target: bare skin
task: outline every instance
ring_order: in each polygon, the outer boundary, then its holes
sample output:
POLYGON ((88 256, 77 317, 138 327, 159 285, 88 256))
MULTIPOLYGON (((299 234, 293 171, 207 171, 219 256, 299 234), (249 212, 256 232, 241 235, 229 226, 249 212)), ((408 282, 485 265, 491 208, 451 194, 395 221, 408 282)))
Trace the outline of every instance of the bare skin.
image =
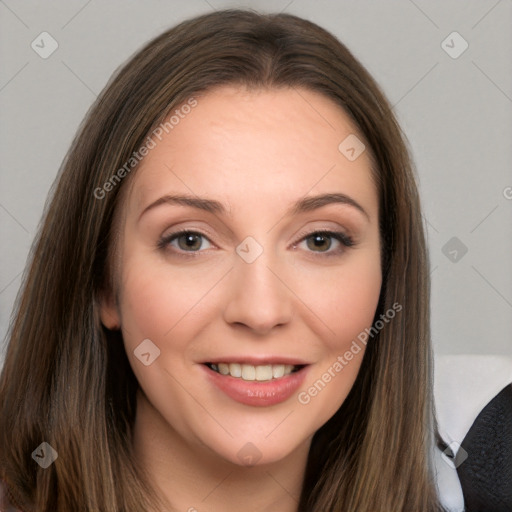
POLYGON ((381 287, 380 246, 378 223, 378 199, 367 150, 352 162, 337 149, 341 141, 356 131, 347 115, 330 100, 312 91, 290 89, 253 91, 226 86, 197 97, 198 105, 169 132, 143 160, 124 202, 118 258, 118 302, 105 297, 101 311, 102 322, 109 328, 121 328, 129 360, 140 385, 134 440, 136 454, 159 492, 179 511, 218 512, 244 511, 296 512, 312 435, 339 409, 355 381, 364 352, 364 347, 338 371, 332 369, 339 356, 346 353, 360 332, 372 325, 381 287), (306 377, 298 390, 285 400, 267 407, 239 403, 212 384, 206 362, 229 357, 242 361, 249 356, 260 359, 294 357, 306 365, 306 377), (156 200, 168 195, 186 195, 219 201, 226 211, 208 211, 187 205, 156 200), (345 202, 332 202, 300 213, 288 211, 298 200, 324 194, 344 194, 345 202), (133 352, 147 338, 160 350, 160 355, 146 367, 133 352), (249 254, 261 247, 262 253, 250 264, 235 251, 241 244, 249 254), (320 379, 326 384, 318 392, 307 391, 320 379), (342 233, 341 241, 317 230, 342 233), (178 230, 192 231, 187 235, 172 237, 178 230), (245 245, 250 236, 258 245, 245 245), (246 466, 248 449, 253 465, 246 466), (330 379, 324 376, 330 367, 330 379))

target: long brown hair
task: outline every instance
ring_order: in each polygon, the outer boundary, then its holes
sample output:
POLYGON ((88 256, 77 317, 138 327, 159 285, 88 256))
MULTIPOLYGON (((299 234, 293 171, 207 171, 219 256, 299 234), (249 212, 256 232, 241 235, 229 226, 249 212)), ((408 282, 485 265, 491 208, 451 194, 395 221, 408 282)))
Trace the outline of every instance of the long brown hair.
POLYGON ((398 302, 403 310, 369 341, 357 381, 338 412, 316 433, 312 441, 298 510, 302 512, 439 511, 430 459, 435 429, 431 384, 432 367, 429 324, 429 271, 420 206, 413 170, 404 138, 388 103, 369 73, 335 37, 313 23, 288 14, 263 15, 248 11, 227 10, 187 20, 151 41, 122 67, 92 106, 62 165, 31 254, 9 332, 9 344, 0 380, 0 477, 5 481, 10 496, 24 511, 53 512, 85 511, 122 512, 146 510, 149 502, 157 506, 155 495, 133 458, 131 434, 136 411, 135 393, 138 385, 125 354, 120 333, 103 328, 98 316, 98 296, 111 286, 109 259, 114 236, 113 227, 122 189, 136 171, 125 166, 155 127, 175 109, 195 96, 224 84, 239 84, 251 88, 305 88, 325 95, 343 108, 353 120, 374 158, 373 174, 378 187, 383 281, 376 319, 398 302), (48 469, 39 468, 30 455, 43 440, 58 451, 58 458, 48 469))

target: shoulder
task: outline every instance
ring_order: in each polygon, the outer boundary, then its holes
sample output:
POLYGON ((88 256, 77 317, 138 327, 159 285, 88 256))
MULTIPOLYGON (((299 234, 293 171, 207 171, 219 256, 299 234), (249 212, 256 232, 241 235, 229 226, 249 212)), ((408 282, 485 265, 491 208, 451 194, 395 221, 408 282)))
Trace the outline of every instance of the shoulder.
POLYGON ((512 510, 512 403, 512 358, 506 356, 466 354, 436 357, 435 378, 435 402, 440 435, 446 445, 437 452, 435 461, 438 487, 443 504, 451 511, 492 509, 497 510, 512 510), (486 508, 486 503, 494 506, 486 508))
POLYGON ((440 432, 443 438, 450 438, 459 442, 464 439, 476 419, 483 409, 505 388, 512 383, 512 357, 496 355, 466 354, 459 355, 444 355, 436 357, 435 364, 435 396, 436 410, 440 432))

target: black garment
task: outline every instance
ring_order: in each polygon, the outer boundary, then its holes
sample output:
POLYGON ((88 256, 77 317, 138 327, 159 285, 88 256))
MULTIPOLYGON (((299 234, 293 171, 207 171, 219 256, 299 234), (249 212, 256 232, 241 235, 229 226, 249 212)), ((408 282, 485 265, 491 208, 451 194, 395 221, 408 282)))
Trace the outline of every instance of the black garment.
POLYGON ((495 396, 480 413, 476 419, 462 442, 461 446, 468 454, 467 459, 456 468, 462 488, 465 506, 465 512, 512 512, 512 383, 495 396))

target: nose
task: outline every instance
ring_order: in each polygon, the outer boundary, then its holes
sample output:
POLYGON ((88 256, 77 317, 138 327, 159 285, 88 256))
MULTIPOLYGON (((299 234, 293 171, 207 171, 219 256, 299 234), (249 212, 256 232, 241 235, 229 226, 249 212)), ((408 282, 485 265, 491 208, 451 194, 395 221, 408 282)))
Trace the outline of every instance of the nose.
POLYGON ((237 257, 234 269, 230 272, 228 292, 228 301, 224 311, 224 319, 229 325, 246 326, 253 334, 264 335, 270 333, 276 327, 282 327, 289 323, 293 314, 293 293, 288 286, 282 273, 282 269, 275 261, 271 261, 264 252, 255 262, 248 263, 237 257))

